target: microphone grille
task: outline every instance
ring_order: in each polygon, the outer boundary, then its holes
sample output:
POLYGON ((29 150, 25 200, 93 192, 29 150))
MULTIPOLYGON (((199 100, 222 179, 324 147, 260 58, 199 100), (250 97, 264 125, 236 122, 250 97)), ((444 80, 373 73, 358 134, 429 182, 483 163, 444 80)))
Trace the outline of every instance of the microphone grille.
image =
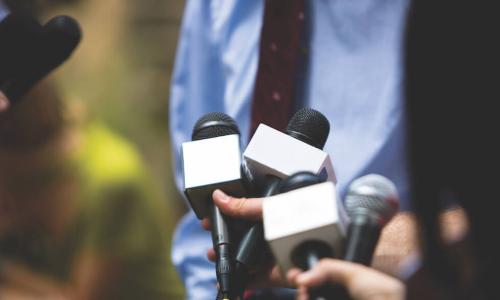
POLYGON ((192 135, 192 139, 193 141, 222 136, 235 134, 239 134, 239 130, 237 125, 235 121, 225 113, 217 112, 211 112, 201 117, 196 123, 193 130, 192 135))
POLYGON ((291 119, 285 131, 289 135, 306 143, 319 149, 323 149, 329 134, 330 128, 329 122, 325 116, 316 110, 309 108, 302 108, 295 113, 291 119))
POLYGON ((353 181, 350 186, 345 201, 345 205, 348 215, 352 217, 361 210, 373 214, 385 224, 395 215, 399 207, 399 198, 397 190, 395 186, 390 180, 383 176, 375 174, 371 174, 359 178, 353 181))

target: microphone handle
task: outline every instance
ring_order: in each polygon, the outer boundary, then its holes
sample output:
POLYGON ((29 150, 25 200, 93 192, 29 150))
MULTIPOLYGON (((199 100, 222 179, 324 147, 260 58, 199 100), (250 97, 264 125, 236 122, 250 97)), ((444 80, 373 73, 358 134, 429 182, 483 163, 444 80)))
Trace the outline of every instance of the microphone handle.
POLYGON ((372 218, 364 213, 351 218, 351 222, 348 229, 348 237, 346 245, 346 250, 344 260, 362 264, 368 266, 371 264, 372 259, 381 231, 381 226, 372 218))
MULTIPOLYGON (((264 243, 264 231, 262 222, 256 222, 251 227, 249 231, 244 235, 239 244, 235 258, 236 262, 235 274, 236 280, 236 287, 235 296, 241 296, 243 295, 247 281, 249 266, 254 265, 257 257, 258 251, 264 243)), ((266 185, 262 197, 266 197, 274 195, 279 191, 281 180, 280 178, 272 175, 267 175, 266 185)))
POLYGON ((211 217, 212 225, 212 237, 214 249, 216 253, 216 273, 219 284, 220 291, 224 299, 228 299, 232 288, 233 264, 231 257, 231 242, 227 223, 224 216, 216 205, 212 205, 212 213, 211 217))
MULTIPOLYGON (((358 263, 368 266, 370 265, 376 245, 380 235, 380 225, 367 215, 363 214, 360 214, 351 219, 351 223, 348 230, 348 238, 346 248, 346 252, 343 260, 358 263)), ((319 300, 322 299, 333 299, 338 300, 350 299, 347 291, 344 287, 338 286, 330 286, 326 285, 321 287, 317 291, 311 291, 311 298, 319 300), (313 297, 320 294, 323 298, 313 297)))

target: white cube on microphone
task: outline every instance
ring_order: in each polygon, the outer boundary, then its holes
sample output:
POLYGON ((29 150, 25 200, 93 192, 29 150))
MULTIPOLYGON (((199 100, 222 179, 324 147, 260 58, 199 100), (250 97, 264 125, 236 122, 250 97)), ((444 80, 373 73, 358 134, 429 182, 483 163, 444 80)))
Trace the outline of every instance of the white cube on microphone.
POLYGON ((321 150, 270 127, 264 124, 260 124, 245 150, 243 154, 246 166, 250 171, 253 177, 258 180, 262 179, 265 175, 273 175, 283 179, 299 171, 308 171, 320 176, 322 178, 336 183, 336 179, 331 159, 327 153, 321 150))
POLYGON ((333 253, 334 257, 341 257, 343 253, 343 248, 348 219, 347 215, 337 194, 335 186, 332 182, 325 182, 266 198, 263 202, 263 218, 265 237, 284 275, 291 267, 297 267, 292 261, 292 252, 302 243, 310 241, 319 241, 329 246, 333 253))
POLYGON ((201 219, 209 215, 209 209, 212 202, 212 194, 215 188, 221 189, 227 193, 236 196, 242 196, 244 188, 241 171, 241 152, 238 134, 217 137, 182 143, 183 175, 184 173, 184 191, 197 217, 201 219))

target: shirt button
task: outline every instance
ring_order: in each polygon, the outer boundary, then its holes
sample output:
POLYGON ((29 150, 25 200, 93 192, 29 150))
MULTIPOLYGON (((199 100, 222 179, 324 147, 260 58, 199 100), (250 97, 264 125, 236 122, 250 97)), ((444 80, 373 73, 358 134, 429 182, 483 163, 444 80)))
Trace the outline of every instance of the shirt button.
POLYGON ((270 44, 270 48, 272 52, 277 52, 278 50, 278 45, 275 43, 273 42, 270 44))
POLYGON ((281 100, 281 94, 279 92, 275 91, 272 94, 272 99, 276 102, 282 101, 281 100))
POLYGON ((305 17, 305 16, 304 12, 299 12, 298 19, 301 21, 303 21, 305 17))

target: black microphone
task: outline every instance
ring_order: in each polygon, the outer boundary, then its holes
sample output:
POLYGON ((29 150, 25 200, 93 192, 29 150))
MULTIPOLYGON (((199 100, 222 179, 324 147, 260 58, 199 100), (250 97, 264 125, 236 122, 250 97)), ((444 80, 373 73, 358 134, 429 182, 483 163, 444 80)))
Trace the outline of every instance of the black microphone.
POLYGON ((371 174, 359 178, 352 182, 349 188, 345 201, 346 210, 350 218, 350 223, 348 229, 348 238, 346 244, 346 250, 344 260, 359 263, 369 266, 382 229, 391 219, 397 212, 399 208, 399 198, 397 190, 394 184, 388 178, 375 174, 371 174))
MULTIPOLYGON (((396 213, 399 207, 399 198, 397 190, 395 186, 390 180, 383 176, 375 174, 370 174, 361 177, 353 181, 349 187, 345 200, 345 206, 350 219, 348 230, 344 260, 370 266, 375 248, 378 242, 382 228, 385 226, 396 213)), ((351 299, 348 294, 346 288, 339 286, 323 286, 316 290, 316 295, 322 295, 324 299, 333 299, 344 300, 351 299)), ((310 293, 315 293, 313 289, 310 293)))
MULTIPOLYGON (((321 149, 324 147, 330 130, 330 125, 326 117, 316 110, 309 108, 303 108, 296 112, 290 121, 285 131, 286 134, 311 146, 321 149)), ((236 295, 242 296, 248 277, 249 267, 253 265, 257 258, 258 252, 265 245, 264 241, 263 224, 259 222, 251 226, 251 227, 241 240, 235 256, 236 265, 235 266, 235 276, 238 280, 237 290, 236 295)), ((261 197, 267 197, 278 193, 282 179, 276 175, 266 174, 264 185, 260 194, 261 197)), ((307 159, 305 156, 296 159, 307 159)), ((274 147, 271 143, 268 147, 274 147)))
MULTIPOLYGON (((394 184, 388 179, 380 175, 375 174, 371 174, 359 178, 353 181, 349 187, 347 195, 345 199, 345 207, 350 219, 344 256, 344 260, 362 264, 369 266, 382 229, 398 211, 399 205, 399 200, 397 190, 394 184)), ((309 293, 311 299, 329 299, 344 300, 351 299, 346 289, 341 286, 324 285, 310 290, 309 293)))
POLYGON ((68 16, 57 16, 50 20, 42 29, 40 33, 36 25, 27 18, 20 17, 17 22, 9 22, 9 24, 19 25, 9 34, 12 44, 10 47, 10 52, 3 54, 7 60, 10 56, 15 58, 10 67, 12 74, 1 83, 0 89, 7 97, 10 101, 14 102, 18 100, 36 84, 41 79, 58 67, 69 58, 81 40, 81 30, 76 20, 68 16))
MULTIPOLYGON (((216 272, 219 285, 219 291, 221 299, 229 299, 233 288, 232 278, 233 274, 233 263, 231 255, 231 250, 232 243, 226 218, 210 198, 210 212, 208 212, 212 223, 212 237, 213 245, 216 255, 216 272)), ((223 113, 210 113, 204 116, 197 121, 194 127, 192 135, 192 140, 197 141, 232 135, 239 135, 238 127, 235 121, 230 117, 223 113)), ((223 189, 223 185, 217 182, 210 186, 210 192, 219 187, 223 189)), ((238 145, 235 150, 240 157, 241 153, 238 145)), ((196 206, 195 199, 191 199, 192 206, 196 206)), ((239 172, 241 164, 238 160, 237 171, 239 172)), ((222 141, 219 145, 226 146, 222 141)), ((211 198, 211 192, 206 195, 211 198)), ((196 211, 203 210, 197 208, 196 211)), ((201 215, 203 212, 197 213, 201 215)))
MULTIPOLYGON (((316 236, 313 238, 309 237, 293 248, 290 255, 293 265, 303 270, 309 270, 316 266, 322 258, 328 258, 339 257, 343 255, 343 247, 334 247, 331 243, 316 236)), ((324 182, 325 180, 314 174, 309 172, 300 172, 291 176, 283 181, 280 189, 280 193, 286 193, 294 190, 324 182)), ((310 299, 318 300, 333 299, 335 300, 348 299, 346 290, 340 287, 334 287, 326 285, 308 290, 310 299)), ((330 199, 335 202, 335 195, 330 199)), ((322 207, 317 207, 317 209, 326 209, 322 207)), ((338 232, 332 232, 332 234, 338 234, 338 232)), ((302 201, 307 201, 307 199, 302 199, 302 201)))
POLYGON ((30 64, 33 58, 32 51, 39 48, 38 44, 43 34, 43 27, 30 15, 18 13, 10 13, 0 23, 0 89, 5 81, 25 72, 26 66, 30 64))

